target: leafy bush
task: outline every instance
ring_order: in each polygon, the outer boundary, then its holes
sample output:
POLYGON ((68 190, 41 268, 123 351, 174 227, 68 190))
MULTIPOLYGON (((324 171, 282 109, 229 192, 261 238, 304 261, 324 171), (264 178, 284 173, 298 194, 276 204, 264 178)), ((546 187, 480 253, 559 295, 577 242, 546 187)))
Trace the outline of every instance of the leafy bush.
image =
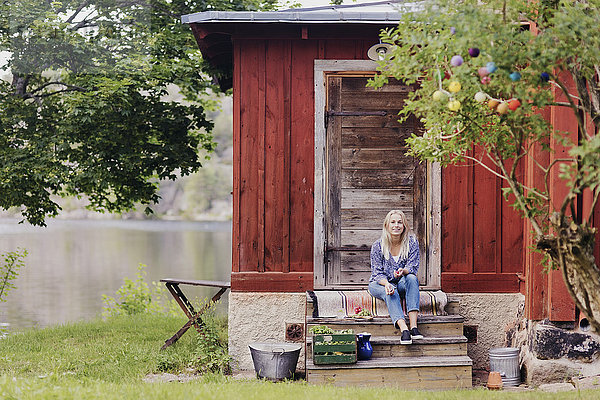
POLYGON ((204 324, 202 331, 196 335, 197 346, 191 366, 200 373, 215 373, 231 374, 231 358, 228 353, 227 319, 216 315, 214 311, 214 303, 205 300, 205 304, 200 307, 207 307, 202 317, 204 324))
POLYGON ((128 315, 145 314, 143 313, 156 314, 167 314, 179 316, 176 303, 172 300, 167 300, 167 290, 161 286, 158 282, 152 282, 150 287, 145 280, 147 266, 143 264, 139 264, 135 280, 132 280, 126 277, 122 286, 117 290, 118 300, 108 295, 101 295, 104 303, 102 316, 128 315))

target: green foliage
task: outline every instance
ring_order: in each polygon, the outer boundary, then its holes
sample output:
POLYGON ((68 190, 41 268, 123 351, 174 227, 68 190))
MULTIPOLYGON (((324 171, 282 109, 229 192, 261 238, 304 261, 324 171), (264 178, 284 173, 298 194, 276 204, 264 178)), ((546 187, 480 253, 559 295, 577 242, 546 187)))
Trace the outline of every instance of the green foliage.
POLYGON ((15 289, 15 285, 12 283, 18 276, 19 271, 24 265, 24 260, 28 253, 26 249, 19 248, 15 251, 11 252, 7 252, 1 255, 0 256, 4 261, 0 264, 0 302, 5 302, 7 293, 12 289, 15 289))
POLYGON ((273 8, 273 0, 248 0, 195 2, 187 0, 66 0, 60 1, 10 0, 0 3, 0 50, 9 56, 0 60, 0 69, 8 73, 0 83, 0 188, 3 194, 0 200, 0 208, 18 207, 31 224, 44 225, 45 217, 58 215, 60 207, 52 196, 84 195, 89 201, 89 208, 96 211, 121 212, 131 210, 138 203, 150 205, 158 203, 157 181, 186 175, 200 168, 199 149, 211 152, 214 148, 211 131, 212 125, 204 111, 215 106, 208 96, 218 89, 213 86, 205 71, 211 71, 203 60, 188 26, 179 22, 182 15, 205 10, 235 10, 273 8), (183 95, 183 103, 168 98, 174 87, 183 95))
POLYGON ((193 360, 190 366, 195 370, 202 374, 212 373, 231 374, 231 369, 230 365, 232 360, 228 353, 227 319, 217 316, 214 311, 214 304, 206 301, 196 309, 206 308, 202 316, 204 324, 202 333, 195 335, 195 342, 196 346, 193 355, 193 360))
POLYGON ((177 304, 172 300, 167 300, 167 292, 165 288, 157 282, 151 282, 152 289, 145 281, 146 271, 146 265, 140 263, 135 280, 125 277, 124 283, 116 292, 118 299, 107 295, 102 295, 103 303, 103 313, 104 317, 122 315, 151 314, 161 314, 180 315, 177 311, 177 304))
POLYGON ((600 139, 593 134, 600 124, 600 78, 597 72, 600 66, 600 34, 597 28, 600 23, 600 0, 543 3, 515 0, 498 0, 456 2, 441 0, 425 3, 404 13, 397 28, 389 29, 382 34, 382 40, 394 46, 380 65, 381 74, 374 79, 372 86, 382 86, 390 75, 419 87, 410 97, 400 115, 405 118, 412 112, 424 123, 424 132, 407 140, 413 155, 445 165, 465 162, 478 164, 502 178, 504 183, 503 195, 531 221, 538 235, 548 231, 548 215, 552 212, 548 187, 549 177, 557 167, 571 190, 560 207, 562 213, 586 188, 598 197, 600 181, 600 139), (574 143, 568 141, 568 133, 555 130, 540 111, 550 106, 566 107, 579 122, 580 140, 574 143), (569 156, 550 164, 546 158, 551 140, 566 144, 569 156), (533 187, 519 171, 524 162, 529 162, 545 177, 533 187), (491 61, 498 68, 483 79, 479 72, 491 61), (471 47, 479 49, 481 54, 472 57, 468 51, 471 47), (487 100, 495 100, 504 105, 490 108, 487 100), (576 89, 567 84, 567 75, 574 79, 576 89), (514 110, 506 108, 514 99, 519 101, 514 110), (587 114, 593 124, 583 123, 582 116, 587 114), (540 32, 536 35, 528 29, 530 23, 540 32), (452 62, 453 56, 460 56, 464 62, 452 62), (452 82, 460 82, 460 89, 450 87, 452 82))

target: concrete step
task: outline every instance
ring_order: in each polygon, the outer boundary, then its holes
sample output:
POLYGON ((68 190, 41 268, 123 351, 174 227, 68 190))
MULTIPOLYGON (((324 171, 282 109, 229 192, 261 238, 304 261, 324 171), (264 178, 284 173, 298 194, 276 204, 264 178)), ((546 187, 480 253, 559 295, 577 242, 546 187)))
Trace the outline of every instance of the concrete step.
MULTIPOLYGON (((371 320, 363 320, 351 318, 345 318, 341 319, 333 318, 313 318, 307 317, 307 333, 310 337, 310 327, 320 325, 325 325, 335 330, 349 329, 353 329, 355 333, 368 332, 373 336, 400 336, 402 332, 393 326, 389 317, 376 317, 371 320)), ((435 337, 454 337, 463 336, 463 324, 464 318, 459 315, 447 315, 445 316, 419 316, 418 321, 418 327, 424 336, 435 337)))
POLYGON ((394 357, 374 358, 364 361, 359 361, 354 364, 340 364, 314 365, 309 359, 306 364, 306 378, 309 383, 318 384, 332 384, 336 386, 401 386, 403 390, 435 390, 461 388, 472 388, 472 360, 466 356, 426 356, 424 357, 394 357))
MULTIPOLYGON (((463 336, 433 337, 426 336, 422 339, 413 339, 412 345, 401 345, 399 336, 372 336, 370 341, 373 348, 373 358, 396 357, 414 357, 437 356, 467 356, 467 338, 463 336)), ((306 342, 306 355, 307 359, 312 359, 312 337, 308 336, 306 342)))

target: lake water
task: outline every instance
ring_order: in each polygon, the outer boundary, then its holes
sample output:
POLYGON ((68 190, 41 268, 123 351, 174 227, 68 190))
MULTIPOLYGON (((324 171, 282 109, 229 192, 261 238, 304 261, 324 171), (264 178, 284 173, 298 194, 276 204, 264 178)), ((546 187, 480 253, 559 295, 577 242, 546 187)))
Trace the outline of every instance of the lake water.
MULTIPOLYGON (((92 220, 73 221, 50 220, 47 227, 43 228, 18 223, 14 220, 0 220, 0 252, 13 251, 18 247, 25 248, 29 253, 25 260, 25 265, 14 282, 17 288, 9 292, 4 303, 0 303, 0 323, 9 324, 9 330, 14 331, 33 326, 40 327, 74 321, 89 319, 99 316, 103 307, 102 294, 116 297, 116 291, 122 284, 125 277, 135 279, 139 263, 147 265, 146 282, 158 281, 163 278, 173 278, 229 281, 231 268, 231 222, 182 222, 160 221, 92 220)), ((213 297, 214 288, 184 288, 191 298, 213 297)), ((226 313, 226 292, 217 308, 218 312, 226 313)))

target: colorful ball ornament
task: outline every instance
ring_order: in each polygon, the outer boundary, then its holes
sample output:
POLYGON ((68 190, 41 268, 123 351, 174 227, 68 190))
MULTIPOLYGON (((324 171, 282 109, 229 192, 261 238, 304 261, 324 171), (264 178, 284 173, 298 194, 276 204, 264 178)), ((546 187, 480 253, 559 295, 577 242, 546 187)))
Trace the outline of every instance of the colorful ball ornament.
POLYGON ((542 72, 540 75, 540 77, 541 81, 546 82, 548 82, 550 79, 550 75, 546 72, 542 72))
POLYGON ((439 102, 444 101, 447 99, 447 95, 441 91, 440 90, 436 90, 433 94, 432 96, 434 101, 438 101, 439 102))
POLYGON ((488 76, 489 72, 486 67, 481 67, 478 69, 478 73, 480 77, 488 76))
POLYGON ((510 110, 514 111, 521 106, 521 102, 517 99, 512 99, 514 100, 509 101, 508 106, 510 110))
POLYGON ((502 102, 496 107, 496 111, 500 114, 506 114, 509 110, 509 106, 506 102, 502 102))
POLYGON ((493 62, 489 62, 486 64, 486 68, 490 74, 494 72, 498 69, 495 63, 493 62))
POLYGON ((486 101, 487 97, 486 93, 479 91, 481 92, 477 92, 474 97, 475 101, 482 103, 486 101))
POLYGON ((519 72, 515 71, 509 75, 509 76, 512 81, 519 81, 521 78, 521 74, 519 72))
POLYGON ((448 89, 450 92, 455 93, 459 92, 461 90, 461 86, 460 82, 456 81, 451 81, 449 84, 448 89))
POLYGON ((455 112, 461 109, 461 105, 460 101, 456 100, 450 100, 452 101, 448 102, 447 106, 449 110, 455 112))
POLYGON ((468 52, 471 57, 475 58, 479 56, 480 52, 479 48, 473 47, 468 49, 468 52))
POLYGON ((499 105, 499 101, 498 101, 494 99, 490 99, 488 102, 488 107, 493 110, 499 105))
POLYGON ((452 57, 450 63, 451 65, 457 67, 463 64, 464 61, 461 55, 456 55, 452 57))
POLYGON ((481 79, 481 83, 485 85, 489 84, 491 82, 491 78, 488 76, 483 76, 481 79))

